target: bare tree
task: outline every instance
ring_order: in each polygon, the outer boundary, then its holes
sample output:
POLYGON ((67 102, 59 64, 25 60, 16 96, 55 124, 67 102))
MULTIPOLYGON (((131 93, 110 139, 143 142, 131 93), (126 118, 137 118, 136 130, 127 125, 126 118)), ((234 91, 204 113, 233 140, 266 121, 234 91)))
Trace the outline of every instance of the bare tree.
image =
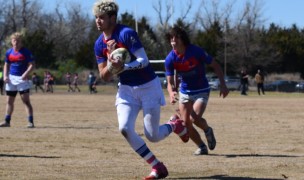
MULTIPOLYGON (((163 2, 165 1, 158 0, 158 2, 156 6, 154 3, 153 8, 156 12, 158 17, 159 23, 162 27, 166 27, 169 26, 170 23, 169 22, 170 20, 173 21, 173 16, 175 13, 175 8, 172 0, 170 2, 167 0, 165 2, 165 9, 163 12, 163 2)), ((185 20, 189 14, 192 8, 192 0, 188 0, 187 2, 186 0, 186 5, 182 7, 179 11, 181 13, 179 17, 176 17, 176 19, 180 19, 185 20)), ((178 2, 181 3, 183 2, 178 2)), ((172 22, 171 24, 173 24, 172 22)))
POLYGON ((259 44, 260 41, 259 36, 258 30, 265 21, 264 19, 263 21, 262 15, 263 1, 261 0, 256 0, 254 1, 247 1, 243 9, 238 16, 234 30, 234 41, 235 49, 234 47, 235 53, 239 55, 238 56, 241 62, 241 66, 245 66, 249 63, 246 61, 253 61, 258 51, 260 51, 261 46, 259 44))
POLYGON ((198 5, 198 10, 195 17, 195 21, 199 23, 205 30, 209 29, 215 22, 217 22, 223 25, 227 22, 231 21, 231 17, 236 0, 233 0, 229 1, 225 4, 223 5, 219 3, 223 1, 218 0, 214 0, 210 1, 206 0, 201 0, 201 2, 199 6, 198 5))

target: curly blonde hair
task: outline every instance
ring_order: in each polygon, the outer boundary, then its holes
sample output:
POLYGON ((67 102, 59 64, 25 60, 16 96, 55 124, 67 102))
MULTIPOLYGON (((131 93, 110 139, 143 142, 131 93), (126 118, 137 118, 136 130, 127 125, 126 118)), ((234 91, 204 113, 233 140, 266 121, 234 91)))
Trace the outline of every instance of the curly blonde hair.
POLYGON ((23 36, 20 32, 16 32, 14 33, 10 36, 11 41, 13 39, 22 39, 22 35, 23 36))
POLYGON ((117 15, 119 8, 118 4, 113 0, 100 0, 94 4, 93 9, 93 15, 95 16, 106 13, 107 14, 110 16, 114 15, 118 16, 117 15))

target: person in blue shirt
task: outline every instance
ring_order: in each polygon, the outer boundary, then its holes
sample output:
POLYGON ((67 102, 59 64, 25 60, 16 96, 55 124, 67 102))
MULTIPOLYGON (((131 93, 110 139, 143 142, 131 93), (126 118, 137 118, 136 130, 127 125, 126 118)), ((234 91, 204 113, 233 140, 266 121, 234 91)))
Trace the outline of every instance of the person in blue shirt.
POLYGON ((179 110, 181 119, 185 120, 186 126, 188 129, 191 140, 199 147, 194 153, 194 155, 199 155, 208 154, 208 149, 197 131, 193 126, 193 123, 204 131, 207 139, 209 149, 212 150, 216 147, 216 140, 212 128, 208 125, 206 120, 202 117, 207 105, 209 97, 210 89, 205 70, 205 65, 211 66, 214 70, 220 81, 220 95, 224 98, 228 95, 229 91, 226 86, 223 73, 219 65, 212 56, 211 56, 202 48, 192 44, 191 43, 187 33, 183 28, 175 25, 175 26, 171 28, 167 34, 167 39, 170 43, 172 47, 172 51, 167 56, 165 60, 165 66, 168 85, 167 89, 170 97, 170 103, 174 104, 179 100, 179 110), (179 86, 175 83, 178 76, 179 86), (178 91, 179 88, 179 95, 178 91))
POLYGON ((153 142, 157 142, 164 139, 172 132, 176 132, 185 143, 189 140, 187 130, 183 124, 182 120, 174 120, 159 126, 161 106, 165 105, 165 98, 159 80, 150 64, 144 48, 141 43, 136 32, 128 26, 116 23, 117 20, 118 6, 114 1, 108 0, 102 0, 95 3, 93 9, 97 29, 102 32, 96 41, 94 49, 100 76, 104 81, 111 81, 114 75, 107 66, 107 62, 111 62, 114 68, 120 68, 123 70, 117 75, 119 80, 118 89, 115 106, 116 104, 119 126, 119 130, 134 151, 152 167, 151 173, 143 179, 159 179, 164 178, 169 175, 166 166, 160 162, 148 147, 142 138, 136 133, 135 129, 136 119, 141 109, 143 112, 144 134, 149 141, 153 142), (114 60, 110 55, 114 50, 121 47, 127 48, 131 56, 131 61, 127 64, 114 60))
POLYGON ((87 80, 89 88, 89 90, 90 94, 95 93, 97 93, 96 86, 96 81, 97 81, 96 77, 93 72, 90 72, 87 80))
POLYGON ((0 125, 0 127, 10 127, 11 116, 12 116, 14 109, 14 104, 17 93, 19 92, 21 98, 26 108, 26 112, 28 117, 28 128, 34 128, 33 113, 33 109, 30 100, 29 91, 30 93, 30 83, 28 77, 34 66, 34 60, 31 52, 27 49, 22 46, 22 37, 21 33, 17 32, 10 36, 12 48, 7 51, 5 55, 5 60, 3 76, 4 81, 6 84, 6 88, 5 86, 7 98, 6 111, 5 121, 0 125))

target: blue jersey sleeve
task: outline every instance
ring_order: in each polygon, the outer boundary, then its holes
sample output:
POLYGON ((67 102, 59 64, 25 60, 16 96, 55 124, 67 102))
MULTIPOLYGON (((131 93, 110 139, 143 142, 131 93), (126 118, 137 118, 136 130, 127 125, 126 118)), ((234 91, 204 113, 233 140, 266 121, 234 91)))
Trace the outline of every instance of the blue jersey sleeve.
POLYGON ((202 63, 210 64, 211 64, 211 63, 213 59, 213 57, 207 53, 204 49, 202 49, 198 52, 200 52, 200 58, 198 58, 204 62, 202 63))
POLYGON ((123 44, 125 44, 130 52, 131 52, 133 55, 135 51, 143 47, 140 40, 139 39, 138 34, 133 29, 129 28, 124 28, 122 32, 121 31, 121 36, 123 44))
POLYGON ((97 63, 98 64, 105 62, 107 60, 107 56, 106 58, 103 51, 104 49, 104 43, 102 43, 102 36, 100 36, 96 41, 94 46, 94 50, 97 63))
POLYGON ((173 76, 174 74, 174 64, 173 62, 174 58, 174 54, 172 50, 167 56, 165 60, 165 65, 166 75, 169 76, 173 76))

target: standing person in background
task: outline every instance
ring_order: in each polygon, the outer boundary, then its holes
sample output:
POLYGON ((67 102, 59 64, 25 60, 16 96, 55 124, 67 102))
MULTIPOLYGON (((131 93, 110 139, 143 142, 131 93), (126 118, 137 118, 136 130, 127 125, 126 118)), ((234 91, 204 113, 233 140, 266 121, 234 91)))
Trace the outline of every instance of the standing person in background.
POLYGON ((3 90, 4 83, 3 78, 3 69, 1 65, 0 66, 0 91, 1 95, 4 95, 3 90))
POLYGON ((47 74, 47 84, 49 92, 53 93, 54 78, 52 74, 48 71, 47 74))
POLYGON ((14 109, 14 104, 17 93, 19 92, 22 101, 25 106, 28 117, 28 128, 34 128, 33 109, 30 100, 30 94, 29 96, 30 88, 30 83, 28 77, 33 68, 33 64, 34 60, 31 52, 27 49, 22 46, 22 37, 21 33, 17 32, 10 36, 12 48, 11 48, 6 52, 5 57, 4 71, 3 78, 6 84, 6 93, 7 97, 6 112, 5 120, 0 126, 1 127, 10 127, 11 116, 12 116, 14 109))
POLYGON ((78 86, 78 79, 79 81, 78 73, 75 73, 73 78, 73 82, 72 83, 74 87, 73 91, 77 91, 75 90, 77 89, 79 93, 81 91, 78 86))
POLYGON ((71 72, 67 72, 65 76, 66 86, 67 84, 68 90, 66 91, 70 92, 70 91, 74 92, 73 88, 71 87, 72 81, 72 77, 70 73, 71 72))
POLYGON ((257 89, 259 96, 260 94, 260 90, 264 96, 265 95, 264 88, 264 75, 260 70, 259 68, 255 76, 255 81, 257 85, 257 89))
POLYGON ((100 0, 94 4, 93 11, 97 28, 102 33, 96 41, 94 49, 100 76, 104 81, 110 81, 113 77, 113 75, 107 66, 109 60, 113 67, 123 69, 118 75, 119 81, 119 86, 116 98, 116 104, 118 118, 119 130, 131 147, 134 152, 135 152, 152 167, 151 173, 143 179, 159 179, 164 178, 169 175, 166 166, 156 158, 143 139, 136 133, 135 128, 136 120, 140 110, 143 110, 143 114, 144 132, 147 139, 152 142, 157 142, 164 139, 173 132, 179 134, 183 141, 187 142, 189 138, 186 129, 181 120, 175 120, 159 126, 161 106, 165 104, 165 100, 161 85, 155 73, 150 64, 144 48, 141 43, 136 32, 131 28, 121 24, 117 24, 118 5, 114 1, 106 0, 100 0), (124 64, 119 61, 115 61, 110 55, 115 49, 121 47, 127 48, 131 56, 131 60, 129 64, 124 64))
POLYGON ((44 80, 43 78, 44 88, 45 92, 49 92, 50 91, 49 86, 49 72, 48 71, 44 71, 44 80))
POLYGON ((96 83, 97 79, 93 72, 90 72, 90 73, 88 77, 88 82, 89 90, 90 94, 95 93, 97 93, 96 88, 96 83))
POLYGON ((214 58, 207 54, 205 50, 192 44, 191 43, 187 33, 184 29, 178 26, 173 26, 167 35, 167 39, 172 47, 172 51, 167 56, 165 60, 165 66, 168 85, 167 89, 170 97, 170 103, 175 104, 179 96, 179 110, 181 118, 185 120, 191 140, 199 147, 194 153, 194 155, 201 155, 208 154, 208 150, 200 135, 193 126, 193 123, 204 131, 208 144, 209 149, 212 150, 216 147, 216 140, 212 129, 208 124, 206 120, 202 117, 206 109, 210 93, 210 89, 205 70, 205 65, 208 65, 213 68, 220 81, 220 95, 224 98, 228 95, 229 91, 226 86, 221 68, 214 58), (180 85, 177 85, 176 81, 180 81, 180 85), (179 78, 176 77, 175 70, 179 77, 179 78), (178 89, 180 89, 178 95, 178 89))
POLYGON ((40 79, 40 77, 34 72, 32 76, 32 81, 35 87, 35 91, 37 94, 38 91, 38 87, 44 94, 44 90, 41 86, 40 79))
POLYGON ((249 82, 249 76, 246 71, 247 70, 241 70, 240 80, 241 84, 241 95, 247 95, 247 93, 249 82))

